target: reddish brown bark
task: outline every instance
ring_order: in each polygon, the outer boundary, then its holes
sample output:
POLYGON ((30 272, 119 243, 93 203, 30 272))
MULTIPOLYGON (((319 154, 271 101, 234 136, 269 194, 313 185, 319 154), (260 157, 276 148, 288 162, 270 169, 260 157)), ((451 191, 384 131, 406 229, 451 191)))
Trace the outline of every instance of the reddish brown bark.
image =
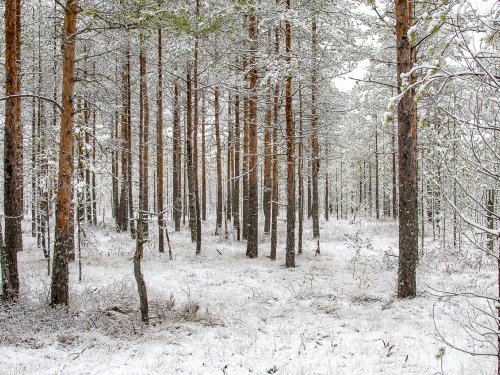
MULTIPOLYGON (((415 53, 408 38, 408 31, 413 23, 413 1, 401 0, 395 0, 397 61, 397 68, 398 86, 400 90, 404 90, 404 94, 398 104, 397 112, 398 120, 399 172, 399 259, 397 298, 414 297, 416 294, 416 267, 418 259, 418 212, 417 199, 418 195, 417 186, 417 117, 415 97, 415 90, 403 88, 401 74, 409 72, 415 64, 415 53)), ((412 73, 409 78, 409 84, 413 83, 415 79, 412 73)))
POLYGON ((249 61, 250 71, 248 76, 249 84, 248 113, 248 209, 247 232, 247 250, 246 255, 251 258, 258 257, 258 179, 257 172, 258 158, 257 151, 258 147, 257 130, 257 81, 258 77, 257 68, 257 18, 253 10, 248 17, 248 34, 250 42, 250 56, 249 61))
MULTIPOLYGON (((16 191, 17 151, 17 134, 16 99, 12 98, 6 100, 5 109, 4 161, 4 202, 5 224, 5 244, 0 244, 2 267, 2 295, 4 302, 15 302, 19 295, 19 283, 17 262, 18 238, 21 234, 18 227, 19 217, 19 198, 16 191)), ((5 5, 5 50, 6 96, 17 95, 17 71, 16 50, 17 46, 16 37, 16 0, 6 0, 5 5)))
POLYGON ((76 0, 67 0, 65 9, 64 26, 63 64, 62 93, 62 106, 59 157, 59 164, 55 236, 55 240, 51 289, 51 304, 68 304, 69 300, 68 280, 69 276, 68 263, 68 257, 74 233, 70 231, 70 221, 72 194, 73 172, 74 107, 75 48, 76 42, 76 29, 78 5, 76 0))

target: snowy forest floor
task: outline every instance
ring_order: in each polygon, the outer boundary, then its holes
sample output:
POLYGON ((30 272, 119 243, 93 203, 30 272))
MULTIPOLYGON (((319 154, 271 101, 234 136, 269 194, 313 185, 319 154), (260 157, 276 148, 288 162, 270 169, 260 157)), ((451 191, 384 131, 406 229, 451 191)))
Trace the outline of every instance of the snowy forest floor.
POLYGON ((474 304, 489 309, 483 300, 450 297, 438 299, 436 290, 495 295, 495 267, 492 261, 474 251, 442 250, 438 243, 426 238, 427 245, 418 270, 418 297, 407 300, 395 300, 397 269, 397 228, 394 222, 364 222, 351 224, 332 220, 322 224, 321 256, 315 256, 310 230, 304 232, 304 254, 297 257, 295 269, 284 269, 284 243, 278 243, 278 260, 273 262, 268 259, 270 240, 262 235, 258 259, 246 259, 244 244, 213 235, 213 225, 204 225, 202 255, 196 256, 187 229, 170 235, 174 259, 157 253, 156 228, 150 224, 151 241, 146 250, 143 267, 149 295, 151 323, 147 328, 141 324, 132 261, 135 243, 127 233, 116 233, 112 225, 87 229, 88 241, 82 252, 83 279, 79 283, 77 264, 70 264, 70 309, 51 309, 48 305, 50 279, 43 255, 29 235, 29 222, 25 223, 25 249, 19 256, 22 298, 17 306, 0 308, 0 373, 15 374, 223 374, 494 374, 497 358, 472 356, 447 347, 440 338, 438 331, 455 345, 479 352, 495 352, 490 345, 472 340, 465 328, 469 325, 474 304))

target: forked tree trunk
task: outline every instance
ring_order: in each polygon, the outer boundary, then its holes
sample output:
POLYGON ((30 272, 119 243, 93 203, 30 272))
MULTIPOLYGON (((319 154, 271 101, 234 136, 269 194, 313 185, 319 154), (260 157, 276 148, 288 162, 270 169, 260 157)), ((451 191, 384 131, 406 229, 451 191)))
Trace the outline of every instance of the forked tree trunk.
POLYGON ((51 288, 51 305, 69 304, 69 288, 68 281, 69 277, 68 260, 73 234, 70 230, 70 221, 72 194, 73 172, 74 104, 75 51, 76 39, 76 29, 78 5, 76 0, 67 0, 65 9, 64 26, 65 41, 63 47, 62 107, 59 155, 59 163, 55 239, 51 288))
MULTIPOLYGON (((416 294, 416 269, 418 257, 418 213, 417 198, 418 194, 417 187, 417 118, 415 96, 415 90, 403 88, 401 75, 409 72, 415 64, 415 52, 410 43, 407 30, 413 25, 413 1, 401 0, 395 0, 396 26, 397 66, 398 88, 405 91, 403 96, 399 102, 397 111, 398 121, 399 169, 399 218, 400 222, 399 229, 399 260, 397 298, 414 297, 416 294)), ((414 82, 415 78, 412 73, 409 77, 409 84, 414 82)))

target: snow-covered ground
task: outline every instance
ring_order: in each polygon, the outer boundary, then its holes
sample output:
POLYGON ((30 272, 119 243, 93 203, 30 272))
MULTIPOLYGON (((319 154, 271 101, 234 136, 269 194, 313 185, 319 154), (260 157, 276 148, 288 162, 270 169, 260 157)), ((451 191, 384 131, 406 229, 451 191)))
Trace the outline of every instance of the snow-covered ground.
POLYGON ((175 259, 157 253, 154 226, 143 264, 150 302, 151 324, 147 327, 141 325, 132 262, 134 243, 126 233, 117 234, 110 225, 88 231, 88 244, 83 248, 82 281, 78 282, 77 264, 71 264, 71 304, 69 309, 52 309, 47 306, 50 281, 43 255, 29 236, 25 236, 25 250, 19 254, 22 296, 19 306, 0 307, 0 373, 15 374, 377 374, 495 374, 496 359, 492 357, 474 357, 445 346, 436 329, 455 345, 478 352, 494 352, 494 348, 472 340, 462 324, 467 324, 470 303, 484 303, 457 298, 438 299, 432 289, 458 292, 493 293, 495 289, 495 268, 491 261, 471 251, 444 251, 428 238, 425 253, 420 262, 418 278, 419 292, 417 299, 395 300, 397 265, 397 228, 394 222, 347 223, 334 221, 322 224, 321 256, 315 256, 310 231, 306 229, 304 254, 297 257, 295 269, 284 269, 284 244, 279 242, 277 262, 269 261, 269 239, 262 237, 259 259, 246 259, 245 244, 213 236, 213 225, 205 225, 202 255, 196 256, 187 230, 169 234, 175 259))

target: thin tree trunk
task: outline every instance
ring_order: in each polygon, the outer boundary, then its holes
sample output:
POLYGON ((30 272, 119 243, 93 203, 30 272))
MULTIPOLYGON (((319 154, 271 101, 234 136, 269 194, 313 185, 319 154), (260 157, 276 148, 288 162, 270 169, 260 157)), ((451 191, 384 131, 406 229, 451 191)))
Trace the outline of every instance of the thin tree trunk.
POLYGON ((396 160, 396 156, 397 152, 396 147, 396 126, 393 120, 393 126, 391 138, 392 148, 392 214, 394 219, 398 218, 397 217, 397 181, 396 160))
POLYGON ((227 112, 228 116, 227 125, 228 123, 227 157, 227 169, 226 192, 226 217, 228 221, 231 221, 232 201, 232 191, 233 179, 232 172, 234 171, 232 150, 233 142, 232 116, 231 96, 229 93, 228 102, 228 110, 227 112))
POLYGON ((222 227, 222 208, 223 204, 222 202, 223 198, 222 187, 222 155, 221 151, 220 130, 219 117, 220 119, 219 106, 219 89, 216 87, 214 91, 214 102, 215 124, 215 131, 217 155, 216 157, 217 169, 217 200, 216 223, 215 234, 218 235, 222 227))
POLYGON ((319 199, 318 182, 319 160, 319 149, 317 125, 318 121, 316 104, 317 96, 317 28, 316 19, 314 15, 311 27, 312 38, 311 41, 311 45, 313 56, 313 64, 311 74, 311 164, 312 202, 311 213, 313 220, 313 239, 317 242, 316 255, 320 255, 320 239, 319 216, 319 199))
MULTIPOLYGON (((194 88, 194 119, 193 142, 193 180, 194 190, 195 210, 196 218, 195 222, 196 226, 196 254, 201 253, 201 222, 200 201, 199 194, 198 171, 198 129, 199 125, 198 96, 198 43, 199 45, 198 34, 195 34, 194 68, 194 78, 193 82, 194 88)), ((200 0, 196 0, 196 16, 199 20, 200 0)))
POLYGON ((376 219, 378 220, 380 217, 380 213, 379 184, 379 163, 378 142, 378 130, 376 124, 375 127, 375 207, 376 219))
POLYGON ((248 130, 249 126, 248 121, 249 103, 248 98, 246 95, 243 99, 243 107, 244 112, 243 117, 244 121, 243 138, 243 156, 242 179, 242 185, 243 183, 242 192, 242 201, 243 205, 242 216, 242 237, 245 241, 248 237, 248 161, 249 143, 248 130))
POLYGON ((129 212, 128 207, 130 203, 128 200, 129 198, 128 190, 129 186, 128 180, 129 174, 129 160, 130 156, 128 146, 129 127, 128 106, 129 78, 128 76, 130 68, 130 56, 129 45, 127 41, 127 46, 124 52, 122 70, 121 114, 121 189, 117 217, 117 223, 119 231, 127 231, 129 224, 129 212))
POLYGON ((75 53, 77 13, 79 8, 76 0, 67 0, 65 9, 64 26, 63 65, 62 100, 61 129, 59 153, 59 164, 55 240, 51 289, 51 304, 69 304, 69 288, 68 281, 69 277, 68 260, 73 234, 70 230, 70 221, 72 194, 73 174, 74 102, 75 53))
POLYGON ((303 130, 302 95, 301 84, 299 83, 298 93, 299 97, 299 128, 298 157, 298 206, 299 204, 298 211, 299 218, 298 229, 298 246, 297 253, 302 255, 303 241, 303 224, 304 216, 303 177, 302 173, 303 169, 303 130))
MULTIPOLYGON (((289 66, 286 80, 285 97, 285 115, 286 125, 287 147, 287 228, 286 253, 286 267, 295 267, 295 223, 296 219, 295 194, 295 141, 294 127, 292 109, 292 76, 290 71, 291 59, 291 26, 288 17, 285 21, 285 41, 286 61, 288 68, 289 66)), ((286 6, 287 14, 290 10, 291 0, 286 0, 286 6)))
POLYGON ((239 94, 236 94, 235 99, 235 120, 234 143, 234 176, 233 197, 232 201, 233 205, 232 214, 233 212, 233 225, 236 230, 237 234, 237 241, 240 241, 240 197, 240 99, 239 94))
POLYGON ((147 81, 147 61, 144 49, 143 41, 143 37, 141 34, 140 51, 140 102, 140 112, 143 129, 142 138, 142 156, 140 172, 143 174, 142 179, 142 184, 138 185, 143 189, 142 194, 142 209, 144 210, 142 228, 142 233, 143 239, 148 239, 149 215, 149 105, 147 81))
POLYGON ((173 187, 172 185, 173 197, 173 214, 175 231, 180 231, 181 218, 182 212, 182 199, 181 195, 182 189, 182 166, 181 162, 182 154, 181 140, 180 117, 179 89, 177 79, 174 83, 174 97, 173 120, 173 135, 172 158, 173 169, 172 173, 173 187))
POLYGON ((272 105, 271 94, 272 88, 270 79, 268 79, 266 93, 266 107, 265 120, 264 143, 264 188, 263 197, 264 227, 264 234, 268 235, 270 233, 271 215, 272 175, 271 177, 272 161, 271 131, 272 125, 272 105))
POLYGON ((206 138, 205 134, 206 120, 206 105, 205 90, 203 90, 202 95, 202 220, 206 222, 207 204, 207 196, 206 175, 206 138))
MULTIPOLYGON (((325 214, 325 221, 328 221, 329 219, 329 189, 328 172, 325 177, 326 178, 325 183, 325 200, 324 204, 325 214)), ((361 197, 361 194, 360 195, 361 197)))
POLYGON ((157 104, 157 169, 156 173, 157 183, 157 202, 158 224, 158 248, 160 253, 164 253, 164 232, 165 228, 164 215, 164 199, 163 192, 164 194, 163 179, 163 77, 162 54, 162 30, 158 28, 158 81, 157 104))
MULTIPOLYGON (((279 86, 277 82, 274 89, 273 108, 273 130, 272 139, 273 143, 272 164, 272 180, 271 213, 271 239, 270 260, 276 260, 277 240, 277 221, 279 212, 278 199, 278 137, 279 100, 279 86)), ((275 29, 275 56, 279 56, 279 40, 280 26, 278 25, 275 29)), ((276 5, 278 6, 280 0, 276 0, 276 5)))
POLYGON ((189 205, 189 222, 192 242, 196 241, 197 230, 196 223, 196 211, 195 192, 194 185, 195 181, 194 174, 193 153, 192 146, 193 133, 192 110, 192 92, 191 87, 192 87, 190 66, 187 66, 187 77, 186 81, 187 86, 186 99, 187 103, 186 108, 187 113, 186 126, 187 130, 186 139, 186 156, 187 172, 189 196, 188 195, 189 205))

